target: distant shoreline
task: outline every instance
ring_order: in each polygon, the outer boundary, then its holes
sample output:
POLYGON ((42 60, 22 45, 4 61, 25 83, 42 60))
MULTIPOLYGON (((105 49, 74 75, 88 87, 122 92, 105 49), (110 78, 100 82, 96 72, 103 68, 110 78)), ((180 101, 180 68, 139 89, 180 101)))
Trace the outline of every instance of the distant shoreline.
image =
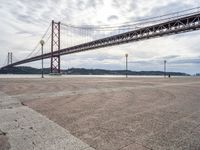
MULTIPOLYGON (((76 68, 69 68, 71 69, 61 70, 62 74, 67 75, 103 75, 108 76, 106 75, 122 76, 126 74, 126 70, 112 70, 98 69, 94 69, 76 68)), ((19 67, 15 67, 3 69, 0 70, 0 74, 10 74, 15 75, 19 74, 24 75, 29 75, 27 74, 33 75, 33 74, 37 75, 41 74, 41 69, 34 68, 30 67, 25 67, 21 66, 19 67)), ((165 72, 161 71, 134 71, 128 70, 128 72, 127 72, 129 76, 163 76, 165 72)), ((166 72, 166 76, 170 75, 173 76, 191 76, 190 74, 179 72, 166 72)), ((50 73, 50 69, 49 68, 45 68, 44 70, 44 74, 48 74, 50 73)))

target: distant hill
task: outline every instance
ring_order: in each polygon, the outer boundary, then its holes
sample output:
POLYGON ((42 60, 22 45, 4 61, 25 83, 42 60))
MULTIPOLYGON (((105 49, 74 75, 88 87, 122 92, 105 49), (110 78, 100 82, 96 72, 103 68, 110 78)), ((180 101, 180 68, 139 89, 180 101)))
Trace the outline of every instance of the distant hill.
MULTIPOLYGON (((67 74, 78 75, 125 75, 126 73, 126 71, 124 70, 110 70, 96 69, 92 69, 76 68, 70 68, 72 69, 65 70, 66 75, 67 74)), ((163 75, 163 72, 161 71, 132 71, 128 70, 128 75, 163 75)), ((177 76, 189 76, 189 74, 177 72, 168 72, 166 73, 172 75, 177 76)))
MULTIPOLYGON (((64 74, 75 75, 125 75, 126 73, 126 71, 124 70, 110 70, 98 69, 94 69, 76 68, 70 68, 72 69, 62 70, 60 71, 64 74)), ((0 74, 41 74, 41 69, 40 69, 29 67, 19 66, 21 67, 17 67, 5 68, 0 70, 0 74)), ((128 70, 128 75, 163 75, 163 72, 161 71, 132 71, 128 70)), ((189 74, 178 72, 167 72, 167 74, 169 74, 173 76, 190 76, 189 74)), ((49 74, 50 73, 50 69, 49 68, 45 68, 44 71, 45 74, 49 74)))
MULTIPOLYGON (((21 66, 19 67, 15 67, 5 68, 0 70, 0 74, 41 74, 41 69, 33 68, 31 67, 21 66)), ((50 72, 50 69, 46 69, 45 67, 44 72, 46 74, 50 72)))

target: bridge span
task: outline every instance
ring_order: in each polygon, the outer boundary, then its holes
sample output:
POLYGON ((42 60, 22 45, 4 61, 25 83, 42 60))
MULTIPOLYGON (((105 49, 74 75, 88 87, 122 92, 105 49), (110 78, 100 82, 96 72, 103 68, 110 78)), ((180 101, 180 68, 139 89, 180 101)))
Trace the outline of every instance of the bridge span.
POLYGON ((60 22, 56 23, 52 21, 52 29, 51 42, 52 40, 51 48, 51 52, 25 59, 18 61, 8 65, 1 67, 4 68, 11 67, 22 64, 40 60, 43 59, 51 58, 51 68, 52 68, 51 72, 54 73, 59 73, 60 71, 59 64, 60 66, 60 56, 75 53, 101 48, 118 45, 127 43, 131 42, 135 42, 143 40, 148 40, 148 39, 171 35, 176 34, 198 30, 200 29, 200 12, 194 12, 196 13, 191 13, 170 18, 163 20, 158 23, 153 24, 132 30, 124 33, 118 34, 104 38, 103 38, 89 42, 66 48, 60 49, 60 22), (57 50, 54 49, 55 45, 57 50))

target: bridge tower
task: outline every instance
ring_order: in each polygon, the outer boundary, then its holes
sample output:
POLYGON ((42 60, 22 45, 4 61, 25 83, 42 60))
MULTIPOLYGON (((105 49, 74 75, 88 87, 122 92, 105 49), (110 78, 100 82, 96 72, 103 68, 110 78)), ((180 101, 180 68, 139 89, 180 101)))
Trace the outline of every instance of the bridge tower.
POLYGON ((13 56, 12 52, 8 52, 7 61, 7 65, 8 65, 12 64, 13 56))
POLYGON ((52 26, 51 41, 51 74, 60 74, 60 53, 59 55, 60 47, 60 22, 54 22, 54 20, 52 20, 52 26), (59 53, 53 54, 53 52, 54 52, 56 51, 59 53))

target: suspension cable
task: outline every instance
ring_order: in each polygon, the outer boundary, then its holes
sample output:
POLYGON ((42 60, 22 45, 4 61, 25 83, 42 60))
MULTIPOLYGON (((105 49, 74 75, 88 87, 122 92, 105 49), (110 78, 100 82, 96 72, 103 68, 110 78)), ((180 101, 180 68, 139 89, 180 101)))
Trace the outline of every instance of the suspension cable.
MULTIPOLYGON (((26 57, 27 58, 29 58, 37 49, 40 44, 40 41, 39 41, 32 51, 31 50, 31 54, 30 52, 26 57)), ((43 40, 47 34, 51 26, 51 24, 50 24, 43 35, 42 34, 41 40, 43 40)))

